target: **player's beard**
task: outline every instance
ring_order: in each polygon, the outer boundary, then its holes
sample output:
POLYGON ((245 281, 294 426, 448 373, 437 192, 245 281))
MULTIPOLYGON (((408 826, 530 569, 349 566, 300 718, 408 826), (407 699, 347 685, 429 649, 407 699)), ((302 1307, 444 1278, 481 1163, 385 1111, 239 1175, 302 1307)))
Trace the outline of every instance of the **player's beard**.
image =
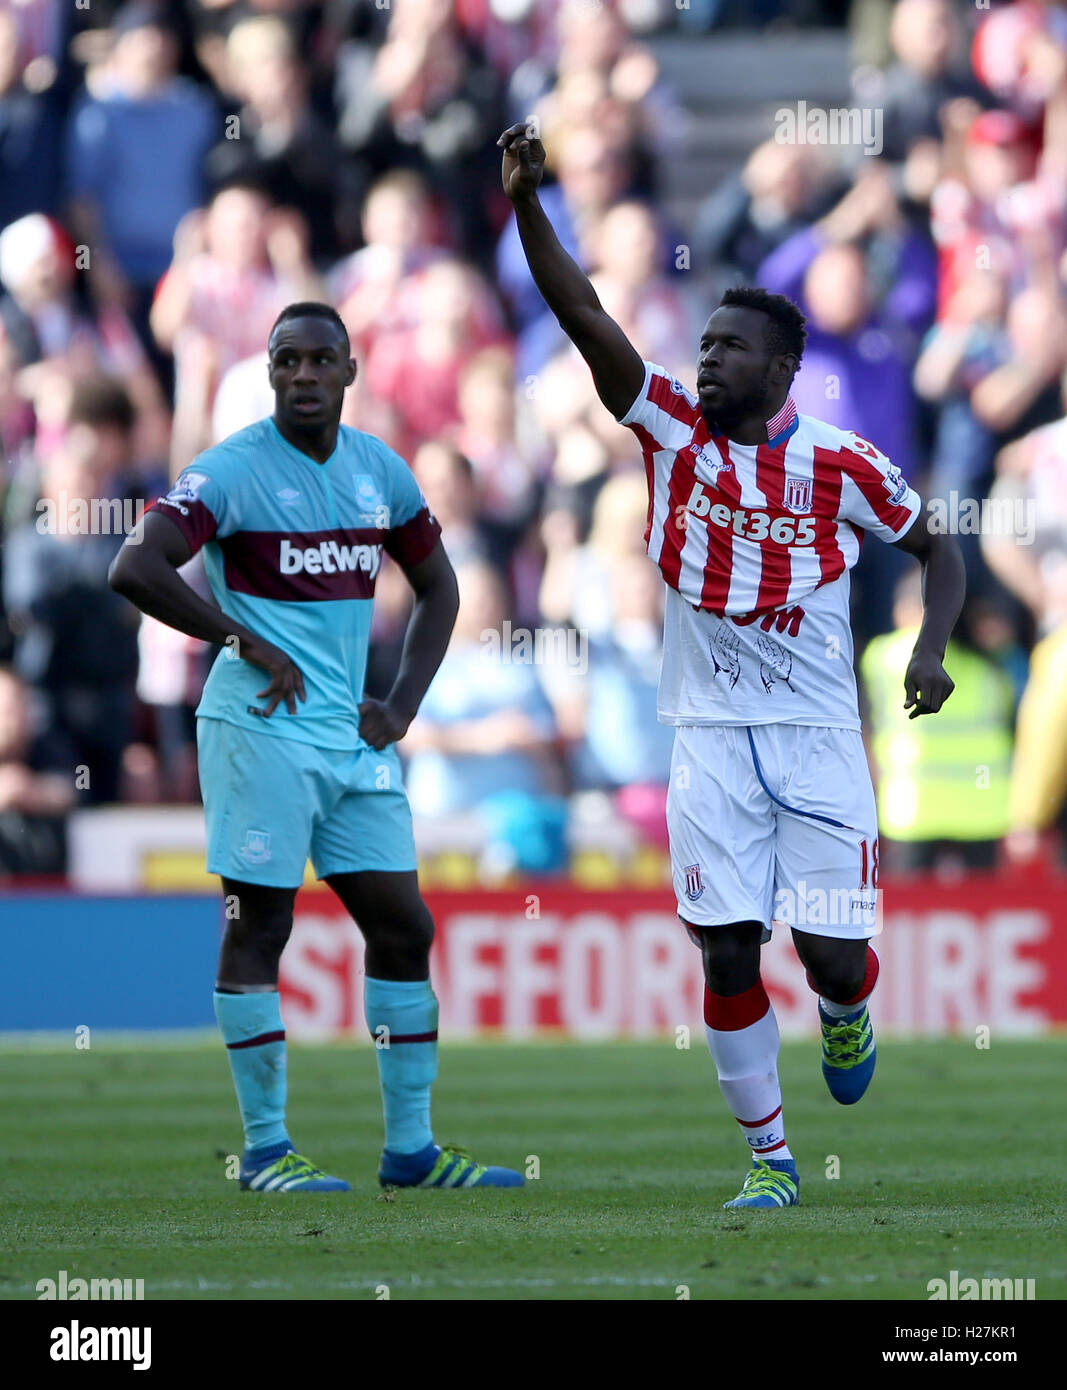
POLYGON ((763 422, 770 413, 766 403, 770 382, 770 367, 769 363, 761 381, 742 397, 715 411, 707 413, 705 417, 709 427, 728 436, 732 428, 755 415, 763 422))

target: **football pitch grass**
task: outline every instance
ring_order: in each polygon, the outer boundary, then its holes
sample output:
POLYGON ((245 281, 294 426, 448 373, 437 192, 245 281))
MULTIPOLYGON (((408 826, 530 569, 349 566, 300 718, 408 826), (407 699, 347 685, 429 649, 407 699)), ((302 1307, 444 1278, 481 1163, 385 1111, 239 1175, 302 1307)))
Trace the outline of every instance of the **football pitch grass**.
POLYGON ((540 1176, 520 1191, 400 1191, 383 1198, 375 1177, 382 1128, 374 1056, 369 1044, 289 1047, 290 1129, 299 1150, 354 1185, 351 1194, 260 1196, 242 1192, 225 1176, 226 1156, 240 1148, 236 1108, 224 1051, 214 1039, 139 1042, 94 1037, 90 1050, 9 1043, 0 1049, 0 1111, 4 1116, 0 1296, 35 1299, 38 1279, 143 1278, 146 1299, 364 1299, 545 1299, 719 1299, 928 1299, 927 1281, 950 1277, 1035 1278, 1038 1300, 1067 1297, 1064 1182, 1066 1038, 1024 1041, 879 1042, 878 1072, 864 1102, 846 1109, 830 1100, 820 1074, 817 1041, 784 1044, 781 1061, 787 1131, 802 1177, 801 1206, 785 1211, 723 1211, 747 1171, 746 1147, 722 1102, 701 1037, 687 1052, 672 1042, 588 1044, 444 1044, 434 1106, 437 1138, 467 1146, 479 1160, 524 1168, 536 1156, 540 1176))

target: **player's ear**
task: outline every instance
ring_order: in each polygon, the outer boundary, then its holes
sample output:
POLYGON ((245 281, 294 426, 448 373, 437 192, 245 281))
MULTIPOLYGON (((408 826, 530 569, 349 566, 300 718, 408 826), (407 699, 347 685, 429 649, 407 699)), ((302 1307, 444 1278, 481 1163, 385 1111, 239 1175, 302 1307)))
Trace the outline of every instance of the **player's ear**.
POLYGON ((775 362, 775 374, 779 382, 790 383, 795 375, 799 365, 798 360, 794 354, 788 353, 779 355, 775 362))
POLYGON ((348 360, 345 381, 346 388, 352 385, 356 378, 358 369, 356 360, 353 357, 348 360))

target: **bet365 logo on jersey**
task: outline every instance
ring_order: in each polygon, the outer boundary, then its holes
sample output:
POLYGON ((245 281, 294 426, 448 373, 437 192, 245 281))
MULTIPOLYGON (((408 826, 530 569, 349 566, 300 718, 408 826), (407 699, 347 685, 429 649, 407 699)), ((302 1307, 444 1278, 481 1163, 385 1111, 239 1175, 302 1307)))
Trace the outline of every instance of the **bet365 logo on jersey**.
POLYGON ((701 483, 697 480, 686 504, 675 509, 679 529, 685 530, 690 514, 722 529, 732 531, 736 536, 755 541, 769 540, 780 545, 806 546, 814 543, 816 532, 816 520, 812 517, 797 517, 771 514, 765 511, 742 508, 732 508, 724 503, 713 503, 701 483))

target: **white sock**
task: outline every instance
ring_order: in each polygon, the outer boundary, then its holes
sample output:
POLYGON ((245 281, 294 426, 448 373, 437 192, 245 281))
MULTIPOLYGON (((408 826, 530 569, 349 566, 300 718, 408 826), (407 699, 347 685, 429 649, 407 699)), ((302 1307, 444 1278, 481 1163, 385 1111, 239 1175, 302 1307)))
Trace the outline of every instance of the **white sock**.
POLYGON ((854 1002, 847 1004, 836 1003, 820 995, 820 1003, 823 1011, 830 1017, 839 1019, 858 1012, 864 1005, 866 1001, 862 1000, 858 1003, 854 1002))
MULTIPOLYGON (((877 981, 880 967, 877 955, 868 943, 866 954, 864 977, 860 989, 851 1001, 844 1003, 834 1002, 821 995, 819 997, 822 1009, 829 1017, 838 1019, 857 1012, 868 1002, 877 981)), ((810 987, 818 992, 809 972, 806 978, 810 987)))
POLYGON ((765 1160, 789 1160, 793 1157, 785 1141, 781 1094, 777 1071, 779 1033, 776 1019, 761 981, 740 996, 722 997, 705 990, 705 1029, 709 1051, 715 1064, 721 1091, 731 1112, 737 1120, 754 1155, 765 1160))

